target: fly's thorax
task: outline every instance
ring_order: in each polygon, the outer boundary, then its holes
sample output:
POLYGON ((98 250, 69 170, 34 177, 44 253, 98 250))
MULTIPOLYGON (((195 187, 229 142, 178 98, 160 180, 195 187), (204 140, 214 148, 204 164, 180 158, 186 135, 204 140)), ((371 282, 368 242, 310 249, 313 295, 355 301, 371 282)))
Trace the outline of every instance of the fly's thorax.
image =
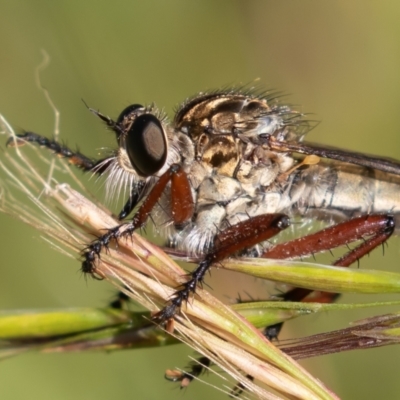
POLYGON ((242 136, 248 140, 255 138, 261 134, 273 134, 279 129, 286 125, 287 115, 293 115, 294 111, 285 106, 269 105, 267 99, 263 97, 249 94, 243 94, 235 92, 201 94, 184 103, 178 111, 174 120, 174 125, 176 129, 186 134, 199 144, 204 140, 203 135, 205 133, 212 135, 229 135, 242 136))
POLYGON ((187 136, 193 144, 195 165, 189 167, 187 173, 197 189, 207 176, 219 175, 228 177, 238 181, 243 187, 244 191, 252 194, 267 187, 273 185, 278 176, 292 167, 294 162, 292 157, 286 153, 270 151, 264 139, 265 135, 273 135, 276 140, 292 140, 299 137, 296 131, 296 121, 302 116, 286 106, 278 105, 270 97, 271 105, 266 97, 260 96, 250 93, 241 93, 237 91, 230 91, 218 93, 201 94, 183 104, 178 111, 174 120, 174 126, 177 132, 187 136))
MULTIPOLYGON (((216 234, 225 228, 252 217, 267 213, 276 213, 288 205, 282 194, 287 184, 285 179, 279 179, 296 163, 289 154, 271 151, 263 139, 263 135, 272 134, 279 140, 296 137, 296 133, 288 127, 285 117, 294 113, 287 107, 279 106, 271 107, 265 98, 235 93, 216 93, 207 95, 200 95, 184 104, 178 111, 174 121, 175 135, 184 135, 191 143, 184 146, 186 153, 191 155, 182 158, 182 163, 193 157, 192 162, 186 162, 184 168, 192 185, 195 210, 192 220, 180 230, 175 229, 172 223, 168 224, 170 241, 177 247, 190 253, 200 254, 209 249, 216 234), (194 154, 186 150, 190 148, 194 154)), ((168 199, 161 205, 164 210, 168 209, 168 199)))
MULTIPOLYGON (((255 216, 263 214, 280 212, 287 204, 283 194, 287 183, 279 179, 294 163, 293 158, 283 153, 272 152, 263 145, 243 141, 230 135, 221 135, 212 139, 205 156, 195 158, 187 171, 192 186, 195 205, 195 212, 192 219, 183 230, 176 230, 171 223, 169 229, 169 236, 176 247, 189 253, 201 254, 212 246, 214 236, 223 229, 255 216), (212 156, 214 149, 216 154, 224 147, 218 144, 218 140, 229 144, 232 157, 212 156)), ((169 205, 165 203, 161 206, 165 210, 169 205)))

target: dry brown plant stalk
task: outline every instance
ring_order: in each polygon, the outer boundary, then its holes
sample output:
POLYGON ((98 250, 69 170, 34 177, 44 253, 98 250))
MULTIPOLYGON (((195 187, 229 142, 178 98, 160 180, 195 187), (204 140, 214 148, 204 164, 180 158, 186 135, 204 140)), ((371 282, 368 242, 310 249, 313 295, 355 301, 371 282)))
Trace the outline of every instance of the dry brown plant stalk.
MULTIPOLYGON (((295 399, 336 399, 337 397, 289 357, 279 350, 245 319, 200 287, 174 322, 174 335, 200 353, 208 357, 237 381, 257 398, 264 399, 290 398, 295 399), (256 379, 256 383, 251 382, 245 375, 251 375, 256 379)), ((79 259, 82 248, 104 229, 113 227, 118 223, 107 209, 92 200, 79 180, 63 161, 57 161, 46 153, 29 145, 1 150, 0 166, 1 174, 1 197, 0 210, 37 229, 54 248, 75 259, 79 259), (68 174, 68 179, 73 179, 79 191, 65 183, 57 182, 52 173, 58 170, 68 174)), ((121 240, 101 256, 101 260, 96 267, 96 273, 150 311, 156 312, 163 307, 179 285, 186 280, 185 271, 160 249, 137 234, 130 238, 121 240)), ((14 131, 5 119, 1 116, 2 132, 15 137, 14 131)))

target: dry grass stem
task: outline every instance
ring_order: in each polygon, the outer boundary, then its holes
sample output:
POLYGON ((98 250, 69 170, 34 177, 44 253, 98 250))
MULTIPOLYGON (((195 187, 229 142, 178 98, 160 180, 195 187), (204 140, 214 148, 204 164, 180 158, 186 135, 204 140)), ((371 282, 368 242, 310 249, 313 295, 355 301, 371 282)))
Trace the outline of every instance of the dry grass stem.
MULTIPOLYGON (((295 399, 334 399, 338 398, 290 358, 265 339, 253 326, 237 313, 199 287, 195 295, 176 319, 174 335, 201 353, 206 355, 248 389, 245 396, 253 395, 257 398, 266 399, 288 398, 295 399), (272 387, 275 394, 262 387, 259 383, 272 387), (248 380, 246 374, 256 378, 257 384, 248 380)), ((105 229, 117 225, 118 221, 102 206, 92 201, 80 184, 78 192, 67 184, 58 182, 53 175, 48 177, 49 168, 79 185, 79 181, 62 160, 53 167, 50 154, 29 145, 1 150, 0 164, 1 176, 1 195, 0 210, 37 229, 56 249, 71 257, 78 259, 84 246, 105 229)), ((156 246, 135 234, 127 239, 122 239, 101 256, 101 261, 96 266, 96 275, 104 278, 149 310, 155 312, 162 308, 180 284, 186 280, 185 271, 156 246)), ((14 135, 13 130, 2 117, 3 132, 10 136, 14 135)))

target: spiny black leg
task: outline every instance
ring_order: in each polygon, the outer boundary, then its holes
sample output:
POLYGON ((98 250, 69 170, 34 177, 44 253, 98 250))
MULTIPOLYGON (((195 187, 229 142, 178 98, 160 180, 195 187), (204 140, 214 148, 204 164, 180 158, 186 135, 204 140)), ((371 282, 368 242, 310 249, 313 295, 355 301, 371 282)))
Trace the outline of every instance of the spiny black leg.
POLYGON ((264 330, 263 333, 266 338, 271 341, 277 339, 280 332, 282 328, 283 324, 283 322, 280 322, 275 324, 267 326, 264 330))
POLYGON ((122 224, 115 227, 111 229, 105 234, 95 240, 84 249, 82 253, 83 259, 81 270, 86 274, 90 274, 93 278, 97 279, 101 279, 96 273, 95 265, 96 261, 100 259, 100 255, 102 250, 108 248, 111 240, 116 240, 121 237, 131 235, 135 231, 137 227, 134 222, 126 224, 122 224), (127 227, 122 233, 121 228, 127 225, 127 227))
POLYGON ((140 181, 136 183, 132 186, 132 188, 131 193, 129 198, 121 211, 118 216, 118 219, 121 220, 125 219, 133 210, 138 204, 143 197, 144 195, 144 191, 145 183, 144 181, 140 181))
MULTIPOLYGON (((180 382, 180 389, 187 388, 192 381, 200 376, 206 372, 213 364, 211 360, 207 357, 203 356, 192 362, 185 368, 185 371, 175 370, 167 370, 164 378, 172 382, 180 382)), ((233 388, 229 396, 236 398, 240 396, 246 388, 244 384, 239 382, 233 388)), ((246 378, 253 382, 254 378, 250 375, 246 375, 246 378)))
POLYGON ((26 142, 35 143, 52 151, 57 155, 68 160, 68 162, 84 171, 92 171, 101 174, 108 166, 106 159, 98 160, 94 160, 87 157, 78 151, 74 151, 67 147, 55 141, 32 132, 26 132, 9 138, 6 144, 8 146, 21 146, 26 142))
MULTIPOLYGON (((242 394, 246 389, 245 385, 243 383, 239 382, 232 390, 229 396, 232 398, 237 398, 241 396, 242 394)), ((246 377, 249 381, 253 382, 254 381, 254 377, 248 374, 247 373, 246 377)))
POLYGON ((187 371, 171 370, 167 370, 165 374, 165 379, 174 382, 180 382, 180 388, 183 389, 187 387, 193 380, 193 379, 198 377, 208 369, 212 364, 211 360, 207 357, 204 356, 199 358, 195 361, 191 362, 187 368, 186 367, 187 371))
POLYGON ((130 297, 123 292, 119 291, 117 292, 116 298, 109 303, 109 307, 115 309, 122 309, 126 303, 130 300, 130 297))
POLYGON ((205 258, 191 274, 191 279, 183 284, 181 289, 176 292, 171 299, 168 305, 158 313, 153 316, 153 320, 158 323, 162 323, 174 317, 176 313, 181 309, 182 303, 188 301, 190 294, 195 292, 197 285, 201 284, 204 278, 205 274, 215 260, 214 253, 211 253, 205 258))

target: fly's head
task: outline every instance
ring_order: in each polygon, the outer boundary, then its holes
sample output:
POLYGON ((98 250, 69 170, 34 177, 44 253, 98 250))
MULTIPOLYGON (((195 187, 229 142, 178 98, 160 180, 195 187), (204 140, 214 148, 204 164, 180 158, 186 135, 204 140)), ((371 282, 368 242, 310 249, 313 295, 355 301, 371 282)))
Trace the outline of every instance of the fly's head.
POLYGON ((131 174, 135 174, 139 177, 145 179, 158 173, 166 163, 168 151, 168 142, 166 128, 163 123, 163 117, 154 113, 152 109, 135 104, 124 109, 118 118, 117 123, 119 129, 116 133, 119 147, 118 152, 118 158, 120 166, 131 174))
POLYGON ((136 103, 125 108, 120 114, 116 121, 92 109, 89 109, 105 122, 115 133, 118 146, 112 157, 104 161, 108 175, 107 180, 107 192, 109 196, 120 193, 121 189, 131 188, 141 184, 147 185, 154 176, 159 176, 173 163, 179 161, 175 145, 171 139, 172 133, 165 116, 152 106, 145 107, 136 103))

